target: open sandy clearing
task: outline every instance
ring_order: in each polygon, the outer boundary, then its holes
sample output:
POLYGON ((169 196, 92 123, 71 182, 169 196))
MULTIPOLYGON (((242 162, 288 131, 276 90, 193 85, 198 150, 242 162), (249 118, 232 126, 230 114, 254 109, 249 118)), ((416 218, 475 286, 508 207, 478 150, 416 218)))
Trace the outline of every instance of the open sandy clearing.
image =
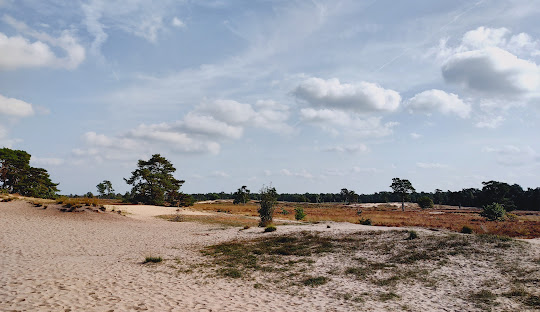
MULTIPOLYGON (((317 287, 288 285, 286 281, 272 282, 272 275, 254 273, 253 279, 263 282, 261 287, 254 287, 253 280, 224 278, 212 273, 213 267, 197 268, 196 264, 210 261, 199 252, 206 246, 233 240, 246 240, 268 236, 255 227, 244 231, 234 228, 183 222, 168 222, 152 218, 152 214, 162 214, 150 208, 137 218, 138 209, 131 210, 129 217, 108 213, 62 213, 50 208, 43 210, 21 201, 0 204, 0 248, 2 253, 0 284, 0 311, 121 311, 138 310, 161 311, 364 311, 427 310, 444 311, 482 310, 486 307, 464 300, 457 300, 448 294, 477 291, 481 285, 496 277, 488 263, 473 266, 465 259, 456 259, 456 265, 438 268, 440 274, 456 279, 461 276, 469 277, 464 284, 445 281, 438 285, 398 284, 390 289, 373 287, 360 280, 352 280, 340 273, 332 276, 332 281, 317 287), (141 263, 146 256, 160 256, 165 259, 161 264, 145 265, 141 263)), ((342 223, 322 224, 278 227, 278 234, 315 230, 331 237, 376 228, 342 223)), ((331 269, 342 270, 348 263, 336 263, 332 255, 324 255, 315 259, 310 274, 317 276, 331 269)), ((523 306, 507 298, 502 298, 498 304, 490 307, 496 310, 523 310, 523 306)), ((526 257, 514 261, 528 260, 539 256, 538 247, 524 243, 526 257)), ((386 230, 386 241, 398 234, 386 230)), ((520 251, 512 249, 499 250, 506 253, 520 251)), ((531 273, 529 278, 538 281, 538 276, 531 273)), ((419 230, 420 235, 429 234, 419 230)), ((176 209, 166 208, 168 212, 176 209)))

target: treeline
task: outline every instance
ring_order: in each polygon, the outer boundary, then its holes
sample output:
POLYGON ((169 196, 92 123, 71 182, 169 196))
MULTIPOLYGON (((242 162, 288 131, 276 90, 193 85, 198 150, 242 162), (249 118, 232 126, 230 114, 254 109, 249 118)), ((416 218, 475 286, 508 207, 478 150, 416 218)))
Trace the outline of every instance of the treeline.
MULTIPOLYGON (((460 191, 443 191, 438 189, 433 192, 415 192, 409 195, 409 201, 416 202, 423 197, 428 197, 436 204, 470 207, 482 207, 494 203, 499 203, 503 205, 507 211, 518 210, 527 210, 540 211, 540 187, 536 188, 529 188, 525 190, 517 184, 512 185, 502 182, 494 181, 482 182, 483 186, 481 189, 473 188, 467 188, 460 191)), ((338 193, 306 193, 302 194, 294 193, 283 193, 278 195, 278 201, 315 203, 332 202, 355 203, 374 203, 397 202, 401 201, 400 195, 396 193, 387 191, 372 193, 374 194, 357 194, 353 191, 343 189, 338 193)), ((192 197, 197 201, 224 199, 235 199, 234 193, 230 193, 220 192, 221 193, 192 194, 192 197)), ((250 193, 248 197, 252 200, 259 200, 259 194, 255 193, 250 193)))

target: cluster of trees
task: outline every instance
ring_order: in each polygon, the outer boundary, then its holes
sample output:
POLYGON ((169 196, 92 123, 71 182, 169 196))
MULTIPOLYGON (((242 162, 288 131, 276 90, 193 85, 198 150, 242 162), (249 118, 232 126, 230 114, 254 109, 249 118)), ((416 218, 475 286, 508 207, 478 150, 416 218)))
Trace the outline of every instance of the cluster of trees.
MULTIPOLYGON (((378 192, 371 194, 358 194, 345 188, 338 193, 305 193, 301 194, 293 193, 282 193, 277 195, 277 201, 320 203, 322 202, 369 203, 400 202, 404 200, 415 202, 425 202, 428 208, 430 205, 426 198, 431 200, 435 204, 472 207, 482 207, 497 202, 504 206, 507 211, 516 210, 540 210, 540 188, 529 188, 525 190, 520 186, 516 184, 511 185, 503 182, 493 181, 482 182, 483 186, 481 189, 473 188, 467 188, 460 191, 443 191, 438 189, 433 192, 415 192, 413 187, 404 195, 398 188, 395 190, 378 192)), ((222 199, 235 199, 235 193, 230 193, 220 192, 222 193, 192 194, 196 201, 222 199)), ((260 194, 256 193, 248 194, 250 200, 259 200, 260 194)), ((397 185, 406 180, 397 179, 397 185)))
POLYGON ((13 193, 17 193, 24 196, 43 198, 55 198, 59 191, 57 187, 59 183, 53 183, 51 180, 47 170, 30 166, 31 155, 24 151, 20 150, 14 150, 7 148, 2 148, 0 151, 0 189, 5 192, 13 193))
MULTIPOLYGON (((338 193, 315 193, 293 194, 289 193, 277 194, 274 189, 272 195, 279 201, 321 203, 319 202, 367 203, 393 202, 398 201, 403 202, 407 200, 420 203, 424 207, 430 207, 432 203, 458 206, 483 207, 496 203, 500 204, 506 211, 519 210, 540 210, 540 188, 529 188, 525 190, 520 186, 516 184, 511 185, 503 182, 493 181, 482 182, 482 189, 468 188, 458 191, 444 191, 437 189, 433 192, 416 192, 409 180, 394 178, 390 187, 393 191, 386 191, 369 194, 358 194, 354 191, 344 188, 338 193)), ((114 193, 111 181, 105 180, 97 185, 97 190, 101 198, 121 198, 127 202, 161 205, 188 206, 196 201, 222 199, 233 199, 235 204, 244 204, 252 200, 264 200, 263 196, 266 192, 256 193, 251 193, 247 186, 243 186, 233 193, 185 194, 179 191, 184 181, 174 178, 173 174, 176 170, 170 162, 159 154, 155 154, 148 160, 139 160, 137 169, 133 171, 129 179, 123 179, 133 188, 123 196, 114 193)), ((56 198, 58 191, 58 183, 52 182, 46 169, 29 166, 31 155, 24 151, 1 148, 0 153, 0 190, 4 192, 17 193, 26 196, 45 198, 56 198)), ((92 193, 88 192, 86 196, 93 197, 92 193)))

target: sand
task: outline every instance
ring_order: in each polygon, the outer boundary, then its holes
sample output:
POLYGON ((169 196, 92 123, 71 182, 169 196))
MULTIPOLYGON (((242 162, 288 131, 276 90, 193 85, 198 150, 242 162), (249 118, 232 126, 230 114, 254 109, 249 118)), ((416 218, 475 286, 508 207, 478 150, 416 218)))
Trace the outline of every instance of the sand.
MULTIPOLYGON (((178 273, 172 264, 195 262, 202 258, 200 251, 204 246, 230 240, 260 237, 262 229, 254 228, 246 230, 186 222, 170 222, 154 218, 155 215, 175 213, 175 208, 144 206, 130 206, 108 207, 128 212, 125 216, 108 212, 61 213, 52 207, 41 209, 22 201, 0 202, 0 311, 349 311, 358 309, 347 301, 335 296, 334 285, 326 285, 304 291, 299 295, 286 291, 258 289, 246 281, 207 276, 201 273, 178 273), (167 260, 158 265, 142 265, 145 256, 160 256, 167 260)), ((437 311, 477 310, 475 306, 445 298, 445 289, 426 293, 412 289, 403 289, 402 299, 395 302, 366 302, 361 310, 378 311, 400 311, 406 304, 420 310, 437 311)), ((371 227, 344 223, 322 223, 302 226, 279 226, 279 233, 306 230, 340 233, 363 230, 390 230, 390 228, 371 227)), ((342 285, 345 291, 355 292, 354 285, 342 285)), ((180 213, 202 213, 183 209, 180 213)), ((462 272, 449 272, 449 274, 462 274, 462 272)))

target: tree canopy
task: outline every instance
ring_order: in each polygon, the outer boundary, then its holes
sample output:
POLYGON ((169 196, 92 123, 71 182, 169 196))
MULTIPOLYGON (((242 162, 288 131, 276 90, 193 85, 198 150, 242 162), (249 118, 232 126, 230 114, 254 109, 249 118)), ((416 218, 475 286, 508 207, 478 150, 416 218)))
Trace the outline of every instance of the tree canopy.
POLYGON ((0 188, 12 193, 17 193, 24 196, 44 198, 54 198, 59 190, 57 188, 58 184, 51 181, 47 169, 31 167, 30 162, 31 155, 24 151, 20 150, 14 150, 7 148, 2 148, 0 151, 0 188))
POLYGON ((247 186, 243 186, 237 190, 233 195, 234 198, 233 203, 234 204, 241 204, 239 203, 245 204, 250 201, 250 191, 251 190, 247 189, 247 186))
POLYGON ((114 197, 114 187, 113 189, 112 184, 109 180, 105 180, 97 185, 96 186, 98 192, 102 198, 106 196, 109 197, 114 197))
POLYGON ((406 179, 394 178, 392 180, 392 184, 389 186, 392 188, 393 192, 397 194, 401 197, 402 205, 402 209, 404 212, 404 202, 408 195, 411 193, 415 192, 415 190, 410 181, 406 179))
POLYGON ((173 174, 176 170, 170 162, 159 154, 154 154, 148 161, 142 160, 138 160, 138 169, 132 172, 132 176, 128 179, 124 179, 126 183, 133 186, 130 194, 132 202, 139 202, 152 205, 162 205, 173 202, 177 200, 180 188, 185 181, 174 178, 173 174))

